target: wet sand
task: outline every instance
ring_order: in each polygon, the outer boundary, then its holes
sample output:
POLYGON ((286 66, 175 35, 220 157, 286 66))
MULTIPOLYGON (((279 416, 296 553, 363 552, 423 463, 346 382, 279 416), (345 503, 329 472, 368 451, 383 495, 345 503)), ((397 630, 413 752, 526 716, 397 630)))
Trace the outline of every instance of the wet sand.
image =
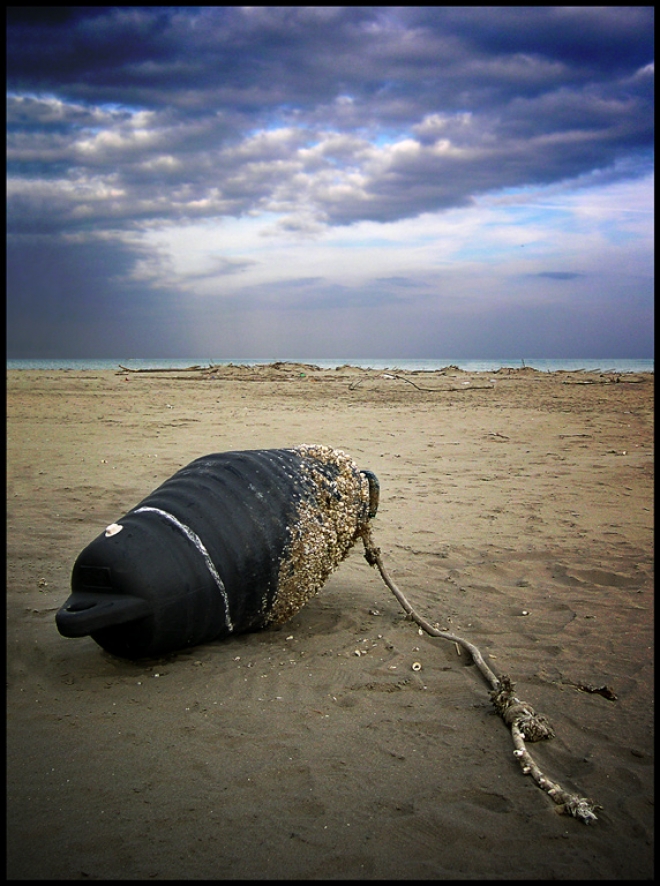
POLYGON ((9 371, 8 380, 8 876, 12 879, 325 878, 647 879, 653 876, 653 376, 524 371, 419 373, 279 364, 192 372, 148 373, 9 371), (318 595, 285 625, 144 662, 112 658, 89 638, 70 640, 58 635, 53 616, 68 596, 72 563, 83 546, 179 468, 200 455, 227 450, 284 447, 316 442, 344 450, 379 477, 382 495, 373 533, 390 574, 421 614, 478 645, 496 670, 512 675, 518 694, 551 720, 557 737, 528 747, 546 774, 604 807, 590 827, 563 814, 518 766, 507 727, 493 710, 485 682, 455 644, 418 633, 357 545, 318 595), (606 686, 617 698, 587 691, 606 686))

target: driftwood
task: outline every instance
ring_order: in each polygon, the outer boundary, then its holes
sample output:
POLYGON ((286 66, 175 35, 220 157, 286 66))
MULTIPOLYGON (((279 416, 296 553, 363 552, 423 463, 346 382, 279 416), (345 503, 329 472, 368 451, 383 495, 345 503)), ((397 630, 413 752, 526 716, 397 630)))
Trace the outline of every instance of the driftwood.
POLYGON ((204 371, 212 367, 205 367, 197 365, 179 368, 174 367, 168 368, 139 368, 133 369, 119 364, 120 369, 126 372, 137 373, 157 373, 199 371, 204 371))
POLYGON ((448 391, 458 391, 463 392, 486 389, 493 389, 494 385, 469 386, 465 385, 459 388, 423 388, 416 384, 411 380, 399 375, 394 375, 394 378, 402 380, 410 384, 418 390, 426 392, 441 393, 448 391))
POLYGON ((383 580, 399 602, 410 620, 414 621, 425 631, 432 636, 450 640, 470 653, 475 664, 491 688, 490 696, 494 706, 510 729, 514 745, 514 756, 518 759, 524 774, 530 775, 538 786, 547 793, 559 807, 559 811, 572 816, 588 824, 597 820, 596 810, 602 808, 589 799, 566 790, 546 776, 534 761, 526 747, 525 742, 532 742, 553 737, 555 733, 545 717, 536 713, 531 705, 517 698, 514 693, 515 686, 507 675, 496 676, 487 664, 478 648, 460 636, 438 629, 417 613, 387 573, 382 562, 380 550, 374 543, 368 524, 361 535, 365 549, 365 558, 370 565, 377 567, 383 580))
POLYGON ((608 385, 620 383, 630 384, 643 383, 647 382, 645 378, 638 378, 624 379, 622 380, 620 376, 616 376, 614 379, 574 380, 564 380, 561 384, 570 385, 570 384, 577 385, 590 385, 601 384, 608 385))
MULTIPOLYGON (((493 389, 495 385, 488 385, 468 386, 444 388, 435 388, 421 387, 411 380, 403 376, 396 374, 385 376, 389 378, 401 380, 411 385, 419 391, 432 393, 463 392, 478 390, 493 389)), ((366 378, 362 378, 355 382, 352 382, 349 386, 349 390, 355 390, 366 378)), ((369 376, 372 378, 375 376, 369 376)))

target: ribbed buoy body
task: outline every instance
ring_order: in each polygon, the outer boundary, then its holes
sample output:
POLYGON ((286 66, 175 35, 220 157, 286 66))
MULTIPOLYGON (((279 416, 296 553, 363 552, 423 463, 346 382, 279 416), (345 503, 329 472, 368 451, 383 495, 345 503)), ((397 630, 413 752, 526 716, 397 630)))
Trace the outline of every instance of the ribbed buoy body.
POLYGON ((378 483, 372 472, 359 470, 351 458, 342 451, 316 445, 304 445, 297 448, 218 453, 199 458, 174 475, 88 545, 77 558, 72 571, 72 594, 55 617, 60 633, 68 637, 90 636, 109 653, 128 658, 150 657, 288 620, 320 589, 334 568, 344 559, 377 507, 378 483))

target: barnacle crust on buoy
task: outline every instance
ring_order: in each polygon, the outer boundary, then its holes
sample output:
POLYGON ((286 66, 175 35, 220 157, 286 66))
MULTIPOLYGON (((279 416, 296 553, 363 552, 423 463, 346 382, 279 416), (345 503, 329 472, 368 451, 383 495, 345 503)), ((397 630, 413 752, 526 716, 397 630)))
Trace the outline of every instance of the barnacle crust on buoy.
POLYGON ((368 519, 370 496, 369 481, 360 472, 356 464, 345 452, 320 445, 304 444, 293 449, 302 457, 302 475, 308 495, 302 497, 297 507, 294 521, 290 527, 290 541, 280 563, 276 594, 268 618, 268 623, 280 624, 292 617, 311 597, 317 594, 331 573, 346 557, 368 519))

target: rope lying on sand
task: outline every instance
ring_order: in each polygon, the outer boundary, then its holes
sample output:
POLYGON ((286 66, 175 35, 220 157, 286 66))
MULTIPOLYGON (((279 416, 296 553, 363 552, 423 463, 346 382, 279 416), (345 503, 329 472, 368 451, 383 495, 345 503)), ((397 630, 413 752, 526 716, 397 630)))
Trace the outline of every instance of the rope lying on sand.
POLYGON ((365 548, 365 558, 370 565, 377 567, 384 582, 397 599, 409 618, 414 621, 425 631, 432 636, 449 640, 463 647, 471 656, 477 667, 491 688, 490 696, 494 706, 510 729, 515 749, 513 753, 520 763, 523 773, 531 776, 537 785, 548 794, 559 807, 559 811, 572 816, 588 824, 597 820, 596 811, 601 808, 591 800, 566 790, 543 774, 525 746, 525 741, 532 742, 554 737, 555 732, 545 717, 536 713, 531 705, 517 698, 514 693, 515 686, 508 675, 496 676, 484 660, 478 648, 460 636, 437 629, 417 613, 389 576, 383 564, 380 550, 374 543, 369 524, 360 532, 365 548))

